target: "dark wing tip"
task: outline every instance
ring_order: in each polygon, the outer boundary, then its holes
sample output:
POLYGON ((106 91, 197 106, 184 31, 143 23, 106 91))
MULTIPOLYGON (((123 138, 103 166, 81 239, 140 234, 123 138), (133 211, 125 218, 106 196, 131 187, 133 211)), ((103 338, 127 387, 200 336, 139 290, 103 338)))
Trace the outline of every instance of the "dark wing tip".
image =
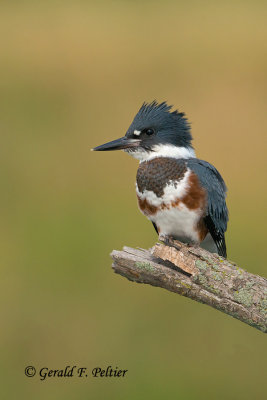
POLYGON ((218 252, 219 255, 225 258, 227 258, 227 252, 225 238, 224 233, 220 232, 216 227, 210 215, 207 215, 204 219, 204 221, 216 245, 218 252))

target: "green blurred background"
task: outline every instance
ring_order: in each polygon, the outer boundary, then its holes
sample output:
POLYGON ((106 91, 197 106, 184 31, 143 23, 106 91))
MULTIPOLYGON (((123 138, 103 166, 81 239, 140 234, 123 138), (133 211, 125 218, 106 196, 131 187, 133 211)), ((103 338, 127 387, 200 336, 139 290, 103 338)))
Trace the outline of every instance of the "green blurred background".
POLYGON ((157 239, 151 224, 138 212, 134 183, 138 162, 123 153, 91 153, 90 148, 124 135, 133 117, 143 101, 166 100, 186 113, 191 122, 197 156, 215 164, 227 182, 230 219, 227 240, 229 257, 251 272, 265 276, 266 221, 263 217, 266 200, 266 173, 267 27, 266 23, 267 3, 262 1, 198 1, 25 1, 0 2, 1 61, 0 65, 1 183, 1 388, 4 398, 73 399, 163 399, 263 399, 267 389, 266 374, 267 348, 264 334, 217 311, 161 289, 131 283, 112 272, 109 252, 125 245, 149 248, 157 239), (128 376, 123 379, 52 379, 41 382, 37 376, 31 379, 24 377, 25 365, 57 369, 70 365, 93 367, 113 365, 128 369, 128 376))

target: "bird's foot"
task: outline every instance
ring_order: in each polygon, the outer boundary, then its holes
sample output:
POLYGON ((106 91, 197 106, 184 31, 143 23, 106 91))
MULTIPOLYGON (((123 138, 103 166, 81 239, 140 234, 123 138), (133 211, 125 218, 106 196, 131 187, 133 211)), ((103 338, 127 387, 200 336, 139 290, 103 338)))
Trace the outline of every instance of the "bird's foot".
POLYGON ((167 245, 169 245, 174 241, 173 237, 160 233, 159 236, 159 240, 166 244, 167 245))
POLYGON ((173 247, 174 247, 178 250, 180 250, 179 242, 176 239, 169 235, 161 234, 159 236, 159 240, 163 242, 166 246, 173 247))

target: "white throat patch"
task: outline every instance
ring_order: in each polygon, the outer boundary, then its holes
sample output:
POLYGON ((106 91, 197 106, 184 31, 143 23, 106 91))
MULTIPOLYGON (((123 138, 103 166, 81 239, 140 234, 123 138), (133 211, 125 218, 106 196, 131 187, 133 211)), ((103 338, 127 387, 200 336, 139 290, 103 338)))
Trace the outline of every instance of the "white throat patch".
POLYGON ((140 149, 141 150, 131 151, 127 151, 130 155, 137 159, 141 162, 148 161, 155 158, 160 157, 168 157, 180 159, 179 158, 185 159, 190 158, 194 158, 196 157, 194 149, 190 147, 179 147, 171 145, 165 144, 161 144, 163 145, 156 145, 153 147, 153 151, 147 151, 140 149))

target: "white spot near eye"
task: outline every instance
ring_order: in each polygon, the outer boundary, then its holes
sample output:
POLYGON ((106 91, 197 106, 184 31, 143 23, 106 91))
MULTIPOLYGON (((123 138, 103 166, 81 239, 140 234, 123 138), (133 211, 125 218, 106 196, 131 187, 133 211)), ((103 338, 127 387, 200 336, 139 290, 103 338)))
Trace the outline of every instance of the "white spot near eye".
POLYGON ((141 133, 142 132, 138 130, 134 130, 134 135, 139 136, 141 133))

